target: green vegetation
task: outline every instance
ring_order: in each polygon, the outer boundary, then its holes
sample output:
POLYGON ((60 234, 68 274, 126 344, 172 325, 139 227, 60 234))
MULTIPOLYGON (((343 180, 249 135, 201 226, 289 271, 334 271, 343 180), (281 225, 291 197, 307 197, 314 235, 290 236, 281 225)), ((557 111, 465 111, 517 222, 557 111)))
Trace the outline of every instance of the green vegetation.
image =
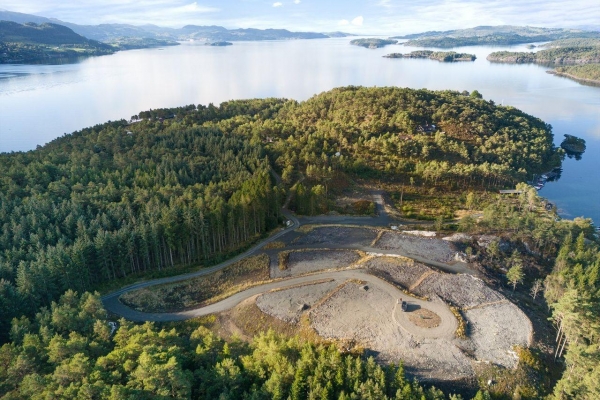
POLYGON ((372 38, 364 38, 362 39, 355 39, 349 42, 350 44, 367 48, 372 49, 384 47, 384 46, 393 44, 397 44, 397 40, 382 39, 372 38))
POLYGON ((533 63, 556 64, 573 64, 600 63, 600 47, 558 47, 539 51, 534 53, 520 52, 512 52, 504 51, 494 52, 487 56, 487 60, 495 62, 518 63, 533 63))
POLYGON ((176 46, 180 44, 174 41, 168 40, 150 38, 134 37, 122 37, 110 41, 107 43, 121 50, 126 50, 139 49, 159 47, 168 46, 176 46))
POLYGON ((346 399, 357 398, 368 399, 441 400, 446 398, 442 392, 434 388, 428 389, 406 378, 402 366, 378 366, 373 359, 342 352, 335 344, 314 345, 295 338, 287 339, 270 332, 257 335, 249 345, 236 339, 228 343, 213 334, 198 322, 171 324, 163 328, 150 323, 138 325, 120 319, 118 330, 112 334, 98 295, 85 294, 80 297, 69 291, 47 309, 43 309, 31 320, 24 318, 14 321, 11 330, 11 343, 3 345, 0 350, 0 397, 7 399, 42 399, 51 398, 74 399, 90 398, 97 399, 282 399, 346 399))
POLYGON ((586 65, 564 66, 558 67, 553 71, 556 75, 568 77, 577 80, 583 81, 585 82, 600 83, 600 64, 584 64, 586 65))
POLYGON ((0 63, 26 63, 47 62, 52 60, 74 58, 86 56, 111 54, 115 52, 114 48, 106 44, 87 39, 75 33, 68 28, 60 25, 46 23, 39 25, 32 23, 22 24, 6 21, 0 21, 0 63))
POLYGON ((143 312, 168 312, 179 311, 209 304, 244 290, 258 283, 268 281, 270 277, 269 270, 269 258, 266 253, 241 260, 221 270, 211 274, 179 282, 161 285, 129 292, 121 296, 119 300, 130 307, 143 312))
MULTIPOLYGON (((268 160, 260 145, 250 143, 241 136, 225 134, 217 128, 197 126, 205 122, 220 120, 213 105, 140 113, 145 119, 135 124, 119 121, 95 126, 58 139, 35 151, 0 155, 0 283, 0 334, 4 341, 10 319, 25 313, 31 315, 41 306, 47 306, 68 289, 82 291, 118 281, 131 275, 142 276, 154 271, 173 270, 182 265, 209 265, 242 249, 278 224, 280 203, 278 190, 273 188, 268 160), (179 115, 165 121, 158 115, 172 116, 179 115)), ((263 101, 256 105, 268 109, 270 101, 263 101)))
POLYGON ((418 50, 407 54, 397 53, 392 53, 383 57, 390 58, 423 58, 435 60, 442 62, 471 61, 475 61, 476 57, 475 55, 466 53, 446 52, 436 52, 428 50, 418 50))

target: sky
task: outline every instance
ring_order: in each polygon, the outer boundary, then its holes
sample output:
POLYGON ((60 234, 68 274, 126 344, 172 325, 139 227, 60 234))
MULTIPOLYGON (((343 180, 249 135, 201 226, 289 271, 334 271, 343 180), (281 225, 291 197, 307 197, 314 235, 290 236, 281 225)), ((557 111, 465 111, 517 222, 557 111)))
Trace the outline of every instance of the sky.
POLYGON ((553 27, 600 29, 600 0, 366 0, 141 0, 0 0, 0 9, 37 15, 79 24, 124 23, 137 25, 150 24, 171 27, 179 27, 190 24, 199 25, 220 25, 229 28, 283 28, 298 31, 313 31, 324 32, 341 31, 359 34, 380 34, 385 35, 414 33, 430 30, 442 30, 473 27, 480 25, 521 25, 553 27))

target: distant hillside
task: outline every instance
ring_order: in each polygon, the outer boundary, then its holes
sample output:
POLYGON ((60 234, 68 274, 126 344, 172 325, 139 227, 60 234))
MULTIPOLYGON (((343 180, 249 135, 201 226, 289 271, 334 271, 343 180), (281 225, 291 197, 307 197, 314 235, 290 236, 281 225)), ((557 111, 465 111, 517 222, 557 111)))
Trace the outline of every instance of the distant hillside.
POLYGON ((39 23, 52 23, 62 25, 71 29, 76 33, 90 39, 106 42, 112 42, 118 39, 127 37, 148 38, 176 41, 191 40, 206 40, 211 42, 224 41, 252 41, 298 39, 316 39, 334 37, 354 36, 343 32, 334 32, 330 34, 311 32, 293 32, 283 29, 235 29, 229 30, 220 26, 204 26, 188 25, 178 29, 161 27, 154 25, 146 25, 138 26, 123 24, 81 25, 43 17, 7 11, 0 11, 0 20, 12 21, 19 23, 32 22, 39 23))
POLYGON ((77 44, 107 49, 111 46, 95 41, 91 40, 77 34, 70 29, 64 26, 50 23, 45 23, 38 25, 34 23, 30 23, 20 24, 15 22, 5 21, 0 21, 0 41, 5 42, 20 42, 32 44, 58 45, 73 44, 77 44))
POLYGON ((53 59, 66 58, 74 58, 84 56, 111 54, 115 52, 115 48, 107 44, 88 39, 77 34, 67 27, 50 23, 37 24, 33 23, 20 24, 15 22, 5 21, 0 21, 0 63, 29 63, 46 62, 53 59))
POLYGON ((484 45, 511 45, 574 38, 600 38, 600 32, 588 31, 572 29, 529 27, 505 25, 503 26, 480 26, 473 28, 457 30, 443 31, 432 31, 409 35, 394 37, 396 39, 410 39, 404 44, 407 46, 449 48, 461 46, 484 45))

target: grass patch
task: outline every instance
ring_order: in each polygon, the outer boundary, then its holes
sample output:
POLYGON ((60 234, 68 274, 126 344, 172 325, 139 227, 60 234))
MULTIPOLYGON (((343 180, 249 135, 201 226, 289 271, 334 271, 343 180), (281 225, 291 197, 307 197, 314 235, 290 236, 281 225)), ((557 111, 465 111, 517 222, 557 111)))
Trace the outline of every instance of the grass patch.
POLYGON ((458 307, 450 306, 450 309, 453 314, 456 318, 458 322, 458 326, 456 331, 455 333, 456 337, 460 338, 461 339, 466 339, 467 337, 467 324, 459 308, 458 307))
POLYGON ((146 312, 168 312, 179 311, 209 304, 263 282, 270 280, 269 271, 269 258, 265 253, 243 259, 221 270, 211 274, 184 281, 141 289, 123 294, 120 299, 123 303, 139 311, 146 312))
POLYGON ((288 267, 289 258, 291 251, 283 251, 278 254, 278 265, 280 270, 283 271, 287 269, 288 267))
POLYGON ((267 243, 264 247, 263 245, 263 250, 278 249, 280 249, 286 247, 286 245, 284 242, 280 241, 274 241, 269 243, 267 243))

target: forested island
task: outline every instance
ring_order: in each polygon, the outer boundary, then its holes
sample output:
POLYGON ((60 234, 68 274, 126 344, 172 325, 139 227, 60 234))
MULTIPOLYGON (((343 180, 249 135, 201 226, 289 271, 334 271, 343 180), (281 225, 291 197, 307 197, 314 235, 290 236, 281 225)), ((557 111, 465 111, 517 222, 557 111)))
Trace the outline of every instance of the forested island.
POLYGON ((428 47, 447 48, 463 46, 488 45, 494 45, 503 46, 527 43, 541 42, 571 38, 600 38, 600 33, 596 32, 571 29, 530 27, 525 27, 506 25, 501 26, 479 26, 474 28, 445 31, 434 31, 402 36, 395 36, 394 39, 410 39, 403 45, 418 47, 428 47))
POLYGON ((397 53, 391 53, 382 57, 389 58, 414 58, 429 59, 436 60, 442 62, 476 61, 476 56, 473 54, 464 53, 448 52, 436 52, 428 50, 419 50, 407 54, 397 53))
MULTIPOLYGON (((464 251, 496 287, 510 286, 511 298, 546 324, 548 307, 528 292, 537 284, 536 297, 542 289, 558 332, 556 356, 543 347, 514 350, 520 361, 515 371, 492 366, 494 384, 474 382, 474 399, 511 398, 534 399, 554 393, 555 398, 592 398, 600 389, 594 374, 598 367, 596 310, 600 302, 600 252, 589 220, 561 221, 547 210, 533 188, 519 183, 560 166, 564 151, 554 146, 551 126, 512 107, 498 106, 474 91, 469 95, 454 91, 345 87, 325 92, 303 102, 283 99, 242 100, 213 105, 143 111, 127 120, 109 122, 66 135, 32 152, 0 154, 0 303, 0 397, 37 399, 53 395, 68 398, 310 398, 344 399, 353 398, 436 400, 466 398, 411 381, 397 365, 378 365, 363 352, 349 350, 346 343, 321 343, 269 333, 256 335, 250 344, 234 338, 224 340, 213 333, 219 317, 211 316, 180 323, 134 324, 123 319, 113 326, 94 290, 108 291, 153 276, 169 276, 216 263, 238 253, 283 224, 281 205, 289 198, 289 207, 304 216, 328 212, 332 198, 351 180, 365 180, 389 187, 392 198, 406 203, 395 206, 408 216, 409 206, 425 205, 439 214, 440 229, 471 234, 493 232, 495 239, 483 246, 475 240, 465 243, 464 251), (450 207, 481 211, 481 220, 468 216, 453 224, 443 224, 450 207), (517 186, 522 194, 512 197, 494 195, 497 189, 517 186)), ((546 332, 553 342, 556 332, 546 332)))
POLYGON ((355 39, 349 42, 352 45, 359 46, 371 49, 380 48, 384 47, 388 45, 396 44, 399 42, 396 40, 383 39, 373 38, 365 38, 361 39, 355 39))
POLYGON ((211 46, 221 47, 234 45, 233 44, 233 43, 225 41, 220 41, 216 42, 208 42, 204 45, 211 46))

